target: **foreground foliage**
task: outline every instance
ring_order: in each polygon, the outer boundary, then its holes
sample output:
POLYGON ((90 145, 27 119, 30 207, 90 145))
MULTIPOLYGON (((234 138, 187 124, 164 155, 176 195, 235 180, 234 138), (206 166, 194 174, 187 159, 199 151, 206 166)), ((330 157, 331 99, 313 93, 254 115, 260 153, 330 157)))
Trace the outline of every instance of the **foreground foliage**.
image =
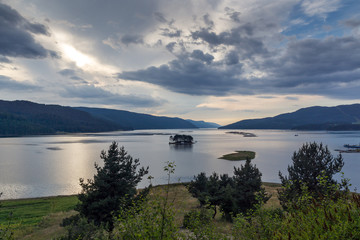
POLYGON ((266 202, 269 198, 262 187, 261 174, 259 170, 256 166, 251 164, 250 159, 247 159, 245 164, 239 168, 234 167, 234 176, 230 177, 226 174, 220 175, 213 173, 208 179, 205 173, 200 173, 189 185, 189 191, 193 197, 197 198, 202 206, 207 205, 214 210, 214 217, 218 206, 220 209, 227 220, 231 221, 233 217, 240 213, 246 214, 247 211, 251 209, 257 204, 266 202))
POLYGON ((283 188, 279 192, 279 199, 283 207, 286 208, 291 204, 299 199, 305 190, 314 197, 317 198, 321 197, 326 194, 334 193, 334 189, 329 186, 339 185, 337 186, 346 188, 347 184, 347 180, 340 185, 333 177, 334 175, 340 172, 344 164, 341 154, 336 157, 333 157, 327 146, 313 142, 314 143, 306 143, 296 152, 294 152, 292 159, 294 165, 288 166, 288 176, 284 176, 280 171, 279 175, 283 188))
POLYGON ((82 217, 84 217, 96 225, 104 224, 111 230, 113 227, 113 214, 118 212, 120 208, 125 208, 131 205, 136 197, 137 192, 136 187, 138 183, 142 180, 142 177, 148 173, 148 168, 141 167, 137 172, 137 169, 140 164, 138 159, 134 159, 125 151, 124 147, 118 148, 117 142, 113 142, 110 146, 108 152, 102 151, 100 157, 104 162, 104 166, 102 167, 95 163, 95 167, 97 172, 93 180, 89 178, 86 184, 84 179, 80 179, 80 184, 82 188, 82 192, 78 196, 80 202, 76 208, 82 217))

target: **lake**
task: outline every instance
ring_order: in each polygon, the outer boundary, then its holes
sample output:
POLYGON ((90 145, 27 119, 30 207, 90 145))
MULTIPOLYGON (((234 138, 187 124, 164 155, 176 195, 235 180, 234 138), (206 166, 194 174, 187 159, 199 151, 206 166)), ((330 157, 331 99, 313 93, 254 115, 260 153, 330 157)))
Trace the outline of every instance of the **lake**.
MULTIPOLYGON (((204 129, 194 130, 142 130, 126 132, 115 132, 92 134, 80 134, 6 138, 0 138, 0 192, 3 192, 2 199, 22 198, 46 196, 75 194, 80 192, 79 178, 92 178, 95 172, 94 163, 102 164, 100 157, 101 150, 107 150, 112 141, 116 141, 121 146, 134 158, 139 158, 142 166, 150 166, 149 173, 153 178, 152 185, 163 184, 167 182, 166 174, 163 169, 167 161, 175 162, 176 166, 175 174, 171 177, 171 182, 190 181, 194 176, 201 172, 211 173, 216 172, 220 174, 227 173, 232 175, 233 168, 241 166, 244 162, 240 160, 236 162, 218 159, 223 155, 239 150, 248 150, 256 152, 256 158, 252 161, 262 172, 262 180, 268 182, 279 182, 278 172, 280 171, 287 175, 287 166, 292 163, 291 158, 293 152, 298 150, 304 142, 321 142, 329 147, 334 155, 338 154, 334 149, 342 149, 344 144, 360 144, 360 131, 338 132, 303 132, 272 130, 244 130, 258 135, 255 137, 244 137, 242 135, 225 133, 230 130, 204 129), (192 135, 197 143, 189 147, 168 145, 169 136, 176 133, 192 135)), ((360 187, 360 153, 343 153, 345 165, 343 169, 345 176, 350 179, 353 185, 352 189, 360 187)), ((138 187, 143 187, 150 184, 146 176, 138 187)))

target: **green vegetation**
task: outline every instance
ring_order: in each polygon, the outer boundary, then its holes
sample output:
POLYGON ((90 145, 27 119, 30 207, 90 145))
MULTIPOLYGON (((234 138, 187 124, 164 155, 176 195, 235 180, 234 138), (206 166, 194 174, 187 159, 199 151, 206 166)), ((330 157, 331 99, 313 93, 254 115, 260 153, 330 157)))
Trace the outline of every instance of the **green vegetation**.
POLYGON ((256 153, 252 151, 237 151, 234 153, 224 155, 218 159, 223 159, 232 161, 236 161, 250 159, 250 160, 255 158, 256 153))
MULTIPOLYGON (((30 233, 39 229, 41 226, 55 218, 60 217, 64 218, 70 214, 73 214, 71 210, 73 209, 78 202, 77 196, 67 196, 49 197, 29 199, 7 200, 1 201, 0 214, 0 229, 8 228, 15 232, 15 236, 19 236, 30 233), (67 211, 67 215, 63 213, 67 211)), ((58 225, 61 219, 60 219, 57 224, 58 225)))
POLYGON ((76 208, 81 217, 85 217, 89 221, 93 221, 95 225, 106 224, 110 231, 113 227, 113 219, 120 209, 126 209, 136 202, 138 197, 144 197, 148 191, 142 191, 142 196, 135 196, 137 193, 136 186, 148 172, 148 168, 141 167, 138 171, 137 168, 140 166, 139 159, 133 159, 125 150, 123 146, 119 148, 116 142, 113 142, 109 147, 108 151, 102 151, 100 157, 104 162, 104 166, 102 167, 95 163, 95 167, 97 172, 93 180, 89 178, 86 184, 83 179, 80 179, 80 184, 82 188, 82 192, 78 196, 80 202, 76 208))
POLYGON ((283 188, 279 192, 279 198, 282 206, 286 208, 295 203, 303 196, 304 191, 308 192, 315 198, 319 198, 327 194, 332 194, 343 187, 347 188, 347 181, 343 181, 340 185, 336 180, 332 179, 335 174, 340 172, 344 164, 341 154, 334 158, 327 147, 320 144, 315 143, 306 143, 300 148, 298 152, 294 152, 292 159, 294 165, 288 166, 288 176, 284 176, 280 171, 279 175, 283 188), (335 189, 329 187, 331 186, 336 186, 335 189))
POLYGON ((208 179, 205 173, 200 173, 189 185, 189 191, 193 197, 197 198, 202 206, 208 205, 208 207, 214 210, 214 218, 217 212, 218 206, 226 220, 230 221, 238 214, 245 214, 257 204, 264 203, 270 198, 266 196, 264 189, 262 188, 261 175, 262 175, 257 167, 251 164, 249 159, 247 159, 245 164, 239 168, 234 167, 234 176, 230 177, 226 174, 220 175, 213 173, 208 179))

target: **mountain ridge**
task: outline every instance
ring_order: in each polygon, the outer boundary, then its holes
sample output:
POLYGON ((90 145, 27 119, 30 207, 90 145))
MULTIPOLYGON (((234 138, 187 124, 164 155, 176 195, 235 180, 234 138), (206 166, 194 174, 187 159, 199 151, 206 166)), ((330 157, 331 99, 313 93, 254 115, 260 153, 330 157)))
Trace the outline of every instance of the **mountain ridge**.
POLYGON ((148 114, 138 113, 128 111, 102 108, 76 107, 63 106, 52 104, 42 104, 24 100, 18 100, 12 101, 0 100, 0 136, 16 136, 37 135, 67 133, 98 132, 103 132, 123 130, 158 129, 190 129, 199 128, 190 121, 176 117, 156 116, 148 114))
POLYGON ((257 119, 246 119, 218 128, 221 129, 279 129, 310 130, 339 130, 343 129, 348 130, 356 130, 360 129, 360 108, 360 104, 352 104, 350 105, 341 105, 330 107, 314 106, 306 108, 302 108, 293 112, 280 114, 273 117, 269 117, 257 119))

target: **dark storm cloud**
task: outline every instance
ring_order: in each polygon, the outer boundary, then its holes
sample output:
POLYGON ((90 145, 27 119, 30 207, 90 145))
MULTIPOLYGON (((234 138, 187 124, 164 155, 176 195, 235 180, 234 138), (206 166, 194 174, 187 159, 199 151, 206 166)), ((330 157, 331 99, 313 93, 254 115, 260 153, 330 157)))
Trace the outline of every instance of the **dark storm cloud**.
POLYGON ((154 84, 159 85, 172 91, 182 93, 193 95, 211 95, 222 96, 227 94, 240 85, 245 89, 248 87, 247 81, 240 80, 234 76, 242 72, 241 66, 237 66, 232 68, 220 68, 192 58, 182 56, 177 59, 170 62, 159 67, 150 67, 144 70, 132 71, 126 71, 118 74, 118 77, 123 79, 148 82, 154 84))
POLYGON ((37 90, 41 89, 40 87, 30 84, 16 81, 9 77, 2 75, 0 75, 0 90, 9 90, 22 91, 37 90))
POLYGON ((71 87, 67 87, 61 95, 68 98, 79 98, 82 102, 87 103, 93 103, 95 102, 99 104, 103 104, 122 105, 136 107, 154 107, 162 105, 165 101, 142 96, 132 95, 125 95, 115 94, 92 85, 82 85, 84 86, 71 87))
POLYGON ((143 38, 141 35, 125 35, 121 38, 121 42, 126 45, 133 44, 142 44, 144 43, 143 38))
POLYGON ((50 35, 47 29, 44 25, 36 23, 31 23, 20 15, 17 11, 8 6, 4 4, 0 3, 0 55, 11 57, 39 58, 44 58, 50 55, 54 55, 54 53, 47 50, 39 44, 35 42, 34 37, 29 33, 44 35, 50 35))
POLYGON ((191 55, 192 58, 200 60, 208 64, 209 64, 213 61, 214 57, 211 55, 207 53, 205 54, 200 50, 194 50, 191 55))
POLYGON ((243 27, 234 28, 227 32, 222 32, 218 34, 207 29, 203 28, 197 31, 192 32, 191 35, 194 40, 201 40, 210 45, 214 47, 221 45, 230 46, 235 46, 243 58, 249 58, 255 55, 264 55, 268 53, 268 51, 265 46, 261 39, 247 36, 253 31, 250 28, 250 26, 241 26, 243 27))
MULTIPOLYGON (((119 78, 146 82, 159 85, 172 91, 193 95, 208 95, 223 96, 231 94, 315 94, 340 98, 358 98, 355 89, 360 93, 360 84, 356 85, 360 79, 360 39, 353 37, 330 37, 325 39, 308 39, 296 40, 288 44, 284 52, 278 53, 261 55, 256 61, 249 58, 246 59, 247 65, 253 71, 258 71, 266 73, 263 78, 255 77, 257 75, 246 76, 242 70, 245 63, 239 56, 239 49, 228 51, 225 55, 223 60, 214 61, 213 56, 200 50, 195 50, 191 53, 186 54, 185 52, 176 59, 159 67, 151 67, 141 70, 118 73, 119 78), (347 91, 341 92, 336 90, 347 86, 354 86, 348 91, 355 94, 347 95, 347 91)), ((167 47, 174 48, 175 43, 167 47)))
MULTIPOLYGON (((360 40, 354 37, 349 37, 337 38, 331 37, 323 40, 315 39, 306 39, 294 42, 289 44, 285 55, 277 61, 268 62, 269 65, 276 64, 272 70, 274 77, 301 79, 301 82, 294 81, 286 83, 286 84, 295 86, 304 82, 330 81, 331 77, 327 75, 325 79, 320 76, 336 73, 340 73, 347 71, 352 71, 360 68, 360 40)), ((334 81, 345 82, 352 79, 340 78, 338 79, 333 79, 334 81)))

